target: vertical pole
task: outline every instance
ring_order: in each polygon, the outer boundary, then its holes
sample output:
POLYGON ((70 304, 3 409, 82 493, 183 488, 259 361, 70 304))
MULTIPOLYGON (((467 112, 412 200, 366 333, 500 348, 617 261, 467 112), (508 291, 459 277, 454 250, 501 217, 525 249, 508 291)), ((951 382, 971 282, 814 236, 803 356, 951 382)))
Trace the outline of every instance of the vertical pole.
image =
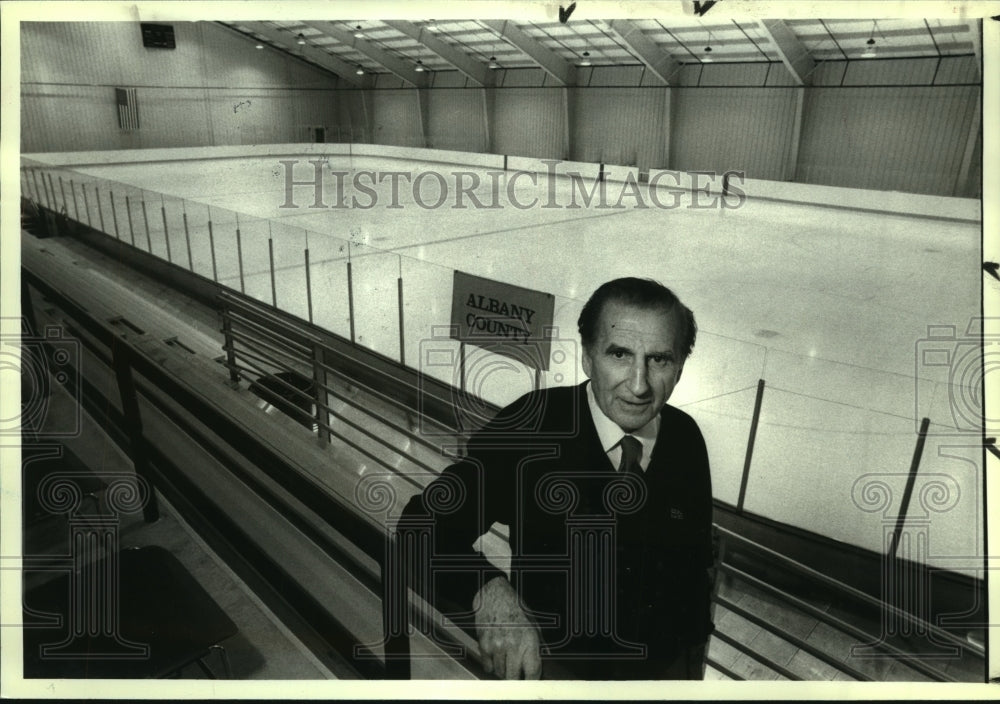
POLYGON ((79 222, 80 220, 79 216, 78 203, 75 190, 75 182, 71 179, 70 181, 72 198, 74 206, 74 214, 77 221, 79 222))
POLYGON ((109 190, 111 207, 112 209, 113 221, 115 232, 116 239, 121 239, 119 229, 117 217, 117 213, 114 201, 113 190, 109 190))
POLYGON ((328 445, 330 441, 330 420, 327 405, 328 394, 326 390, 327 382, 327 375, 323 360, 323 350, 319 343, 313 343, 313 360, 314 404, 315 402, 318 434, 321 445, 328 445))
POLYGON ((163 224, 166 249, 168 262, 172 263, 172 255, 168 228, 168 224, 165 209, 165 204, 161 193, 161 215, 163 224))
POLYGON ((308 321, 313 324, 313 309, 311 293, 311 280, 309 256, 308 246, 304 251, 305 272, 306 280, 306 293, 308 316, 308 321))
POLYGON ((737 506, 737 511, 742 513, 748 481, 749 473, 758 425, 765 383, 765 379, 759 379, 758 383, 754 409, 741 482, 737 506))
POLYGON ((232 333, 232 324, 228 309, 227 307, 222 310, 222 319, 224 338, 224 348, 226 352, 226 364, 229 371, 231 383, 237 384, 240 380, 240 376, 237 367, 235 351, 235 343, 232 333))
POLYGON ((135 247, 135 243, 134 230, 132 222, 131 215, 130 200, 128 195, 125 196, 127 220, 129 228, 129 232, 132 246, 135 247))
POLYGON ((907 479, 900 509, 892 535, 888 553, 890 558, 895 557, 899 544, 900 536, 902 532, 906 517, 925 443, 930 418, 925 417, 922 420, 907 479))
POLYGON ((208 225, 211 254, 213 276, 213 280, 218 284, 217 264, 214 243, 214 237, 212 221, 209 216, 208 225))
POLYGON ((191 249, 191 245, 187 215, 185 210, 182 215, 187 253, 189 267, 189 271, 194 272, 193 261, 193 257, 191 249))
POLYGON ((99 189, 97 185, 95 185, 95 198, 96 198, 99 217, 100 224, 102 233, 107 234, 103 214, 99 192, 99 189))
POLYGON ((37 174, 37 169, 32 169, 31 172, 32 182, 34 186, 36 200, 40 205, 43 202, 42 197, 42 193, 38 187, 37 174))
POLYGON ((354 313, 353 290, 352 267, 350 259, 347 264, 348 294, 349 314, 350 336, 353 345, 355 342, 355 318, 354 313))
POLYGON ((238 267, 239 274, 240 288, 241 293, 245 293, 244 269, 243 264, 242 254, 241 233, 238 220, 238 213, 237 215, 236 237, 237 245, 238 267))
POLYGON ((143 197, 141 201, 142 207, 142 212, 146 235, 147 243, 147 251, 152 254, 151 247, 151 238, 149 228, 148 215, 145 200, 143 197))
POLYGON ((464 396, 466 389, 466 366, 465 343, 463 340, 460 344, 459 356, 460 366, 460 389, 464 396))
POLYGON ((50 208, 55 212, 59 211, 55 193, 54 185, 51 178, 51 173, 47 173, 45 174, 48 185, 48 188, 51 195, 51 204, 50 208))
POLYGON ((89 200, 87 195, 86 186, 85 182, 82 186, 83 197, 85 205, 85 209, 87 217, 87 223, 88 227, 92 227, 92 225, 89 207, 89 200))
POLYGON ((399 345, 400 363, 405 365, 405 345, 404 322, 404 305, 403 282, 402 278, 398 276, 397 281, 398 318, 399 338, 399 345))
POLYGON ((148 523, 155 522, 159 517, 158 506, 153 483, 148 466, 148 460, 137 398, 132 375, 129 350, 122 341, 116 339, 112 346, 113 363, 122 407, 123 417, 129 438, 130 454, 136 474, 146 480, 151 488, 149 500, 143 508, 144 520, 148 523))
POLYGON ((273 239, 269 238, 268 243, 271 287, 272 297, 272 305, 277 308, 276 297, 276 287, 274 261, 273 244, 273 239))
POLYGON ((60 186, 60 194, 62 201, 62 209, 66 211, 68 216, 68 202, 65 195, 64 189, 64 185, 63 180, 61 175, 57 178, 60 186))

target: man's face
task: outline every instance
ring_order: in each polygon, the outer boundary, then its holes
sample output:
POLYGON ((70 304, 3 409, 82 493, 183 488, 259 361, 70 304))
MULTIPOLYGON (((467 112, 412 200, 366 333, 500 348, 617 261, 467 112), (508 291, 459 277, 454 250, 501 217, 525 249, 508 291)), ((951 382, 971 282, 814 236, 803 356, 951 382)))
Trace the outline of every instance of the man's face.
POLYGON ((681 374, 683 363, 677 344, 680 331, 676 314, 658 308, 644 309, 610 300, 603 306, 594 343, 583 354, 583 369, 590 379, 598 405, 605 414, 626 432, 636 431, 657 415, 669 398, 681 374))

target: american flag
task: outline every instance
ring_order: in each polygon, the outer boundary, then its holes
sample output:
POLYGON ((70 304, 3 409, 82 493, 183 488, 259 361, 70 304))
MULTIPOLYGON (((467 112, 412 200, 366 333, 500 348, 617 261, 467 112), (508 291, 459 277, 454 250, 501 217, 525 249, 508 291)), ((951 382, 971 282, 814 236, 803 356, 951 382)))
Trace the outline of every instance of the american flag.
POLYGON ((135 88, 115 88, 117 106, 118 110, 119 125, 122 130, 137 130, 139 127, 139 121, 137 105, 137 92, 135 88))

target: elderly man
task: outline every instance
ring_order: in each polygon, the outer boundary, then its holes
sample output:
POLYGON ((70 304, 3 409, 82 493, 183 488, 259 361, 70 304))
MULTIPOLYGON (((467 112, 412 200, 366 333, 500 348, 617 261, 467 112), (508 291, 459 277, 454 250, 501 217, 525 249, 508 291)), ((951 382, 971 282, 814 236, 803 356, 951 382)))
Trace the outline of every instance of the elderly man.
POLYGON ((467 458, 449 468, 404 510, 404 515, 433 518, 432 588, 436 604, 448 614, 473 614, 484 668, 508 679, 551 676, 587 679, 702 679, 706 643, 711 632, 710 598, 713 561, 711 533, 712 503, 708 456, 700 430, 691 417, 667 404, 696 338, 695 317, 669 289, 651 280, 623 277, 600 286, 584 307, 579 318, 583 369, 590 380, 578 386, 551 388, 527 394, 503 410, 469 440, 467 458), (508 525, 512 559, 510 577, 493 567, 472 545, 495 523, 508 525), (431 495, 444 489, 455 500, 446 508, 431 495), (467 569, 455 570, 456 557, 467 569))

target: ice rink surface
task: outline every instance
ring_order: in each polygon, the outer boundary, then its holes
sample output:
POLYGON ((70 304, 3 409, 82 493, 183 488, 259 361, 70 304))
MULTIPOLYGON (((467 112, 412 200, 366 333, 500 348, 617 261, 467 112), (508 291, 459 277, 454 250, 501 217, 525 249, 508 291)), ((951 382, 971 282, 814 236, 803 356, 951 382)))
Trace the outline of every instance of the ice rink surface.
MULTIPOLYGON (((329 328, 343 334, 345 278, 339 273, 349 249, 352 255, 359 342, 398 359, 395 278, 401 275, 405 292, 406 362, 415 367, 430 326, 449 323, 452 269, 555 294, 557 323, 571 361, 543 377, 546 384, 571 383, 582 376, 573 349, 578 309, 597 285, 622 275, 652 277, 673 288, 696 315, 701 333, 671 402, 695 416, 709 443, 716 497, 736 504, 759 378, 766 381, 745 506, 750 511, 881 552, 885 529, 892 528, 922 417, 932 419, 911 514, 931 518, 928 561, 960 571, 982 550, 981 451, 967 425, 981 404, 970 323, 980 315, 981 239, 980 224, 866 212, 749 198, 732 208, 704 194, 693 208, 691 195, 660 193, 658 205, 642 183, 635 192, 609 181, 605 205, 584 206, 579 184, 565 178, 503 174, 455 165, 373 158, 330 157, 322 166, 322 204, 316 208, 312 158, 268 157, 77 167, 77 171, 185 200, 189 216, 200 203, 215 222, 217 252, 223 223, 242 218, 245 285, 269 279, 268 248, 248 242, 248 231, 263 228, 280 253, 275 267, 279 306, 297 312, 305 309, 301 248, 309 244, 314 308, 329 307, 329 328), (298 185, 288 192, 289 168, 298 185), (479 198, 479 208, 463 185, 479 198)), ((483 395, 501 404, 526 391, 531 375, 495 376, 483 395)), ((236 285, 231 266, 218 279, 236 285)))

